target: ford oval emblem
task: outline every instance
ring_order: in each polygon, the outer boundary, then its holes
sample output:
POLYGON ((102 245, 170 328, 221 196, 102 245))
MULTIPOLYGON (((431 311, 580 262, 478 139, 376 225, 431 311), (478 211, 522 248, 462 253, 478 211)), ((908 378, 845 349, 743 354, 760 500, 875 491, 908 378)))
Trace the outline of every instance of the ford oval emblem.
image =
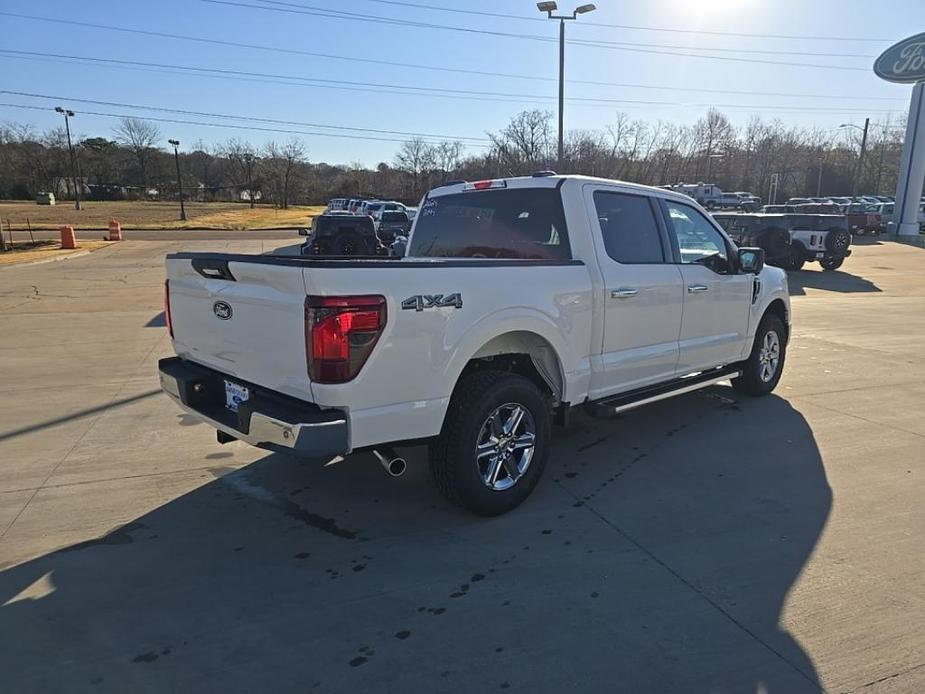
POLYGON ((228 320, 232 318, 233 312, 232 307, 227 303, 223 301, 218 301, 213 304, 213 312, 220 320, 228 320))
POLYGON ((913 83, 925 79, 925 32, 903 40, 887 49, 876 61, 874 67, 875 73, 884 80, 900 83, 913 83))

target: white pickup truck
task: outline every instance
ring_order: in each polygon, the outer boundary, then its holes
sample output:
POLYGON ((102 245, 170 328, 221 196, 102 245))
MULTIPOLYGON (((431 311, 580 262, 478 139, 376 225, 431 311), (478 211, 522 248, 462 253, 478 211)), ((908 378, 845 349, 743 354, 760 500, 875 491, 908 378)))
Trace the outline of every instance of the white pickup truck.
POLYGON ((159 363, 162 388, 185 410, 216 427, 220 443, 238 439, 266 449, 326 458, 371 449, 393 475, 405 467, 391 446, 427 443, 434 481, 444 496, 479 514, 496 515, 518 506, 536 486, 549 456, 552 422, 564 422, 571 407, 585 406, 597 412, 614 413, 730 379, 737 391, 758 396, 772 392, 782 374, 789 334, 790 311, 786 273, 764 265, 761 249, 737 249, 718 225, 688 197, 665 190, 596 178, 542 174, 526 177, 451 184, 433 190, 423 199, 403 258, 322 258, 182 252, 167 256, 166 313, 176 355, 159 363))

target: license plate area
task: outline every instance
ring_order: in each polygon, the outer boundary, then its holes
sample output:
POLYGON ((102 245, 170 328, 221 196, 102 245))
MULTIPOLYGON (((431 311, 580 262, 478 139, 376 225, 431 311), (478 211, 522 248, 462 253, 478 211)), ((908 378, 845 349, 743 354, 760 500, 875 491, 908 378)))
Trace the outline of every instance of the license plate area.
POLYGON ((250 393, 248 388, 228 380, 224 380, 225 390, 225 407, 232 412, 237 413, 241 403, 249 400, 250 393))

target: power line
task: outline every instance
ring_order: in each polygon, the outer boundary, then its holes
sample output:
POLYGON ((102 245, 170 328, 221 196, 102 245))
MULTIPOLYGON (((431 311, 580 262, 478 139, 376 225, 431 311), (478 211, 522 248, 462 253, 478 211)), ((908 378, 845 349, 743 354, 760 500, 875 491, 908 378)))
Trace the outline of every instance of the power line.
MULTIPOLYGON (((402 62, 316 52, 274 46, 227 41, 205 37, 154 31, 126 27, 20 14, 0 11, 0 16, 108 31, 118 32, 228 47, 239 49, 247 49, 302 56, 448 73, 548 82, 557 82, 556 78, 539 76, 402 62)), ((593 80, 569 79, 569 83, 626 88, 647 89, 651 90, 781 97, 785 98, 842 99, 856 101, 906 101, 897 97, 859 97, 855 95, 833 95, 827 94, 714 89, 710 88, 611 82, 593 80)))
MULTIPOLYGON (((212 68, 84 56, 0 49, 0 53, 16 56, 55 58, 70 61, 83 61, 108 67, 113 66, 130 69, 145 68, 154 68, 186 72, 202 76, 238 79, 260 82, 280 83, 289 86, 308 86, 335 90, 362 91, 413 96, 429 96, 484 101, 503 101, 551 103, 555 97, 544 97, 531 94, 425 87, 395 84, 351 81, 348 85, 338 80, 233 70, 225 68, 212 68)), ((814 107, 739 104, 693 103, 673 101, 614 99, 599 97, 568 97, 568 101, 579 104, 710 107, 788 112, 866 113, 872 109, 858 108, 814 107)), ((895 109, 882 109, 889 112, 895 109)))
MULTIPOLYGON (((596 27, 625 29, 641 31, 736 37, 768 39, 849 41, 854 42, 889 42, 895 40, 885 38, 800 35, 755 33, 721 31, 698 29, 683 29, 596 22, 588 20, 583 20, 580 26, 592 26, 596 27)), ((364 1, 388 5, 489 17, 543 22, 547 21, 545 17, 533 17, 448 7, 396 0, 366 0, 364 1)))
MULTIPOLYGON (((592 39, 572 39, 567 42, 591 45, 631 47, 640 48, 652 48, 678 50, 689 50, 736 53, 779 55, 874 59, 876 55, 851 53, 816 52, 760 49, 754 48, 701 47, 652 43, 641 43, 621 41, 600 41, 592 39)), ((353 19, 370 17, 370 15, 330 9, 281 0, 255 0, 263 5, 305 9, 329 13, 353 19)), ((517 35, 522 37, 546 41, 551 41, 551 37, 540 35, 517 35)), ((497 15, 493 13, 485 13, 491 16, 500 16, 517 19, 535 19, 508 15, 497 15)), ((387 19, 402 23, 409 20, 372 16, 378 19, 387 19)), ((461 13, 483 14, 483 12, 453 9, 461 13)), ((266 7, 250 6, 259 9, 277 9, 274 7, 266 7)), ((455 28, 438 25, 431 25, 446 29, 455 28)), ((589 26, 593 23, 582 22, 581 26, 589 26)), ((547 21, 543 18, 536 18, 540 21, 547 21)), ((433 10, 433 6, 426 6, 433 10)))
MULTIPOLYGON (((298 130, 210 122, 168 118, 122 113, 122 114, 84 110, 82 114, 111 118, 133 118, 158 122, 250 131, 268 132, 312 136, 331 137, 345 139, 365 140, 402 143, 404 139, 319 132, 310 132, 298 130)), ((47 111, 52 107, 9 103, 0 103, 0 107, 5 107, 39 111, 47 111)), ((487 148, 491 146, 487 144, 471 144, 467 146, 487 148)), ((428 140, 427 144, 439 144, 428 140)))
MULTIPOLYGON (((206 3, 259 10, 381 24, 451 31, 545 42, 556 41, 551 37, 437 24, 372 15, 348 12, 292 3, 272 2, 273 6, 257 5, 229 0, 199 0, 206 3)), ((704 59, 819 69, 828 69, 869 72, 867 68, 810 63, 802 63, 709 55, 689 51, 695 50, 704 51, 714 49, 690 48, 685 52, 654 50, 622 45, 618 42, 596 41, 570 39, 567 43, 614 50, 680 57, 691 57, 704 59)), ((260 0, 267 3, 271 0, 260 0)))
POLYGON ((205 112, 148 105, 142 105, 89 99, 58 95, 51 95, 9 90, 0 90, 0 94, 46 99, 71 103, 82 103, 95 105, 137 109, 211 118, 222 118, 252 122, 319 128, 357 132, 370 132, 380 134, 400 135, 466 141, 489 142, 488 138, 427 133, 334 125, 251 116, 205 112))

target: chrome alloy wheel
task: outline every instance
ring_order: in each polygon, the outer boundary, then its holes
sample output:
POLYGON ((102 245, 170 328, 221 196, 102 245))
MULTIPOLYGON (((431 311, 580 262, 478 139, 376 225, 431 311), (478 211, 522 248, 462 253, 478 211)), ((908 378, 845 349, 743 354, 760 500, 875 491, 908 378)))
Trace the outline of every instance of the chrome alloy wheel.
POLYGON ((476 452, 476 461, 480 478, 486 486, 494 491, 501 491, 512 488, 528 469, 535 451, 536 429, 532 415, 525 407, 517 403, 508 403, 499 407, 492 412, 482 425, 477 441, 476 452))
POLYGON ((764 337, 759 354, 759 365, 760 371, 759 375, 762 381, 766 383, 771 381, 777 372, 780 360, 780 340, 778 335, 774 330, 769 330, 764 337))

